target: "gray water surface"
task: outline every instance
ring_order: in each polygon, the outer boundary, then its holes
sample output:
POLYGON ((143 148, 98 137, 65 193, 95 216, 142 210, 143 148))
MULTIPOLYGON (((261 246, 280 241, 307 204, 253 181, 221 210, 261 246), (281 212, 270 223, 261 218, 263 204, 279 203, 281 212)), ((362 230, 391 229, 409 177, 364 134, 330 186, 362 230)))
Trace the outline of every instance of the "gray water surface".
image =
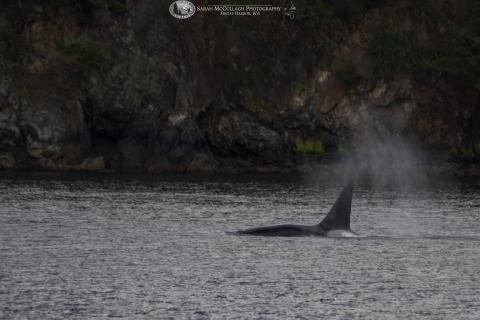
POLYGON ((275 319, 480 319, 480 181, 442 183, 428 188, 377 190, 359 186, 355 188, 352 209, 352 229, 364 237, 357 239, 301 238, 269 238, 230 235, 225 232, 256 226, 286 223, 317 224, 333 203, 342 186, 309 182, 300 177, 254 176, 135 176, 103 175, 3 175, 0 179, 0 319, 7 319, 275 319))

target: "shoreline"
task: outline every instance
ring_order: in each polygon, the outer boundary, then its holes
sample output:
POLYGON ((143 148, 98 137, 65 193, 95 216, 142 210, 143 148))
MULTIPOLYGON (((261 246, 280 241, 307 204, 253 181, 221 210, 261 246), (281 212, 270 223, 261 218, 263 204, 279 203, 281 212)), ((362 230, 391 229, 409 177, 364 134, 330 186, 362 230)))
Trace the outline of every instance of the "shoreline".
MULTIPOLYGON (((61 167, 56 169, 36 167, 32 168, 18 168, 0 169, 0 177, 10 174, 41 174, 45 173, 58 174, 68 173, 77 174, 100 174, 111 175, 122 174, 145 175, 180 174, 221 175, 263 174, 270 175, 313 175, 337 177, 346 175, 345 171, 353 171, 357 168, 350 167, 345 163, 337 163, 335 164, 318 162, 320 163, 304 163, 292 165, 260 165, 245 167, 223 166, 224 167, 195 166, 181 165, 139 169, 140 168, 132 169, 78 169, 61 167)), ((453 162, 448 163, 426 164, 417 166, 418 171, 426 177, 450 176, 451 177, 480 177, 480 164, 472 164, 466 165, 453 162)), ((362 176, 362 173, 356 172, 353 174, 362 176)))

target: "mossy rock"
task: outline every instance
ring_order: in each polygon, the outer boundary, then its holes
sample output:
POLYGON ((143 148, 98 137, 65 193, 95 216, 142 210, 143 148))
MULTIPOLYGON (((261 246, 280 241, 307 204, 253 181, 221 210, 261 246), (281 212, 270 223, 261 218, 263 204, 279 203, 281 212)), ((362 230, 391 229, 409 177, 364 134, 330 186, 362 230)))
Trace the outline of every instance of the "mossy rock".
POLYGON ((348 156, 351 152, 351 150, 344 146, 340 145, 337 149, 337 153, 341 155, 342 156, 348 156))
POLYGON ((86 71, 89 70, 102 69, 108 62, 111 56, 111 53, 109 48, 103 44, 96 43, 92 42, 84 43, 78 42, 69 44, 61 43, 57 43, 57 49, 66 60, 75 63, 79 66, 86 71))
POLYGON ((317 139, 308 139, 304 140, 300 140, 296 142, 295 152, 300 154, 315 155, 325 155, 326 151, 324 145, 322 141, 317 139))
POLYGON ((472 146, 470 147, 455 147, 450 149, 449 152, 450 156, 458 160, 465 161, 471 161, 475 159, 475 148, 477 147, 472 146))

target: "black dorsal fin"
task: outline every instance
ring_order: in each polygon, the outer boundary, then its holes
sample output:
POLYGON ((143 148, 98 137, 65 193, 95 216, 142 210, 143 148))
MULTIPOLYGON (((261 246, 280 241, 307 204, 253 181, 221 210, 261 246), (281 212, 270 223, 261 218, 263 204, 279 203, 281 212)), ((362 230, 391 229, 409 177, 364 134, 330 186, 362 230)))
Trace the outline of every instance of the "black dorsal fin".
POLYGON ((342 191, 334 204, 325 218, 320 222, 318 226, 322 229, 327 232, 334 229, 338 229, 349 230, 350 228, 351 200, 352 201, 353 186, 352 181, 346 185, 342 191))

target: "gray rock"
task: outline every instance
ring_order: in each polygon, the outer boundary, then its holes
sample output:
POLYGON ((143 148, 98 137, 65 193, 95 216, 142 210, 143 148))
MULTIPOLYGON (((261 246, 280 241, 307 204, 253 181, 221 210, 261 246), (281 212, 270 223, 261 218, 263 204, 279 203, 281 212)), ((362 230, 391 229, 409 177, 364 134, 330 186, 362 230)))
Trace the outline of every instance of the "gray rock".
POLYGON ((256 119, 244 112, 235 112, 224 113, 213 120, 208 129, 208 137, 211 146, 215 153, 225 157, 253 158, 260 163, 273 163, 284 158, 286 151, 281 135, 275 131, 259 123, 256 119))
POLYGON ((65 101, 53 99, 49 101, 38 101, 35 105, 27 103, 23 104, 19 110, 18 119, 19 127, 22 137, 22 143, 21 147, 31 160, 31 165, 35 167, 53 169, 57 166, 63 168, 68 168, 70 163, 71 165, 81 162, 86 151, 90 149, 89 142, 89 135, 85 126, 82 109, 78 102, 65 100, 65 101))

